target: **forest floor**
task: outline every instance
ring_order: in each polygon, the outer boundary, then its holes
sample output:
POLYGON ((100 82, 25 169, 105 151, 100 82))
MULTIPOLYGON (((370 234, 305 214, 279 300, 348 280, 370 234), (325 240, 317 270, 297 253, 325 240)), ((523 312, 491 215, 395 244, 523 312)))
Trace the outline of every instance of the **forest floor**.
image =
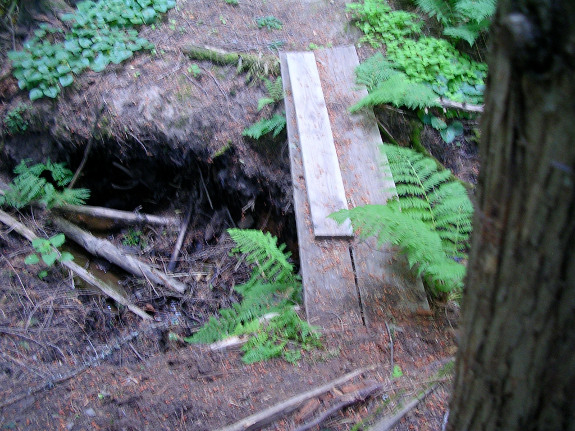
MULTIPOLYGON (((265 94, 262 83, 249 81, 233 67, 192 60, 183 53, 190 44, 256 54, 277 55, 276 46, 289 50, 356 44, 361 34, 351 25, 342 0, 287 0, 280 2, 241 0, 236 7, 223 1, 178 0, 177 7, 167 13, 162 22, 141 32, 156 45, 156 55, 142 54, 100 73, 87 72, 56 101, 35 101, 24 114, 29 126, 23 135, 2 131, 1 173, 7 183, 14 164, 27 156, 38 162, 48 157, 77 166, 92 135, 96 136, 80 185, 92 189, 92 204, 164 214, 185 213, 191 200, 194 214, 176 272, 178 279, 192 288, 182 296, 123 273, 102 260, 78 256, 76 260, 112 283, 154 318, 149 324, 76 280, 68 273, 55 269, 42 281, 23 260, 32 250, 29 243, 2 225, 0 241, 0 429, 33 430, 215 430, 362 368, 362 373, 275 420, 264 429, 292 430, 310 422, 357 390, 377 384, 370 396, 338 410, 310 429, 348 430, 367 429, 433 385, 434 390, 391 430, 440 430, 447 412, 452 375, 448 367, 456 351, 457 304, 433 300, 429 314, 403 314, 380 303, 383 319, 366 327, 337 327, 322 332, 322 347, 305 353, 295 366, 280 359, 244 365, 239 348, 213 350, 209 346, 189 345, 181 341, 215 313, 238 299, 232 287, 246 280, 249 270, 229 254, 233 245, 224 230, 235 225, 269 230, 286 242, 297 264, 297 246, 285 136, 265 147, 241 137, 242 129, 282 106, 257 112, 257 100, 265 94), (284 24, 281 30, 257 29, 257 17, 274 16, 284 24), (202 73, 195 79, 191 66, 198 64, 202 73)), ((161 267, 168 262, 179 230, 173 227, 98 225, 84 218, 77 220, 144 260, 161 267)), ((475 143, 461 139, 447 147, 433 130, 424 129, 423 144, 462 179, 474 183, 478 174, 475 143)), ((28 104, 27 95, 19 92, 5 56, 12 37, 1 38, 0 119, 20 103, 28 104)), ((55 233, 47 213, 34 208, 11 213, 44 236, 55 233)), ((398 142, 408 140, 409 114, 378 113, 398 142)), ((362 60, 375 51, 365 45, 357 49, 362 60)))

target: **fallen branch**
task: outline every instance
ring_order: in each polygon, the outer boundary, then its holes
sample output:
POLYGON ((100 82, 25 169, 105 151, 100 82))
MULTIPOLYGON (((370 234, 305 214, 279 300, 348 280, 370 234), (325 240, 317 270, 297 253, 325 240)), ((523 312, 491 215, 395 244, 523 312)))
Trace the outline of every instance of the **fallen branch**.
MULTIPOLYGON (((125 298, 108 285, 72 261, 59 262, 59 263, 76 274, 86 282, 96 287, 120 304, 124 305, 131 311, 145 320, 150 320, 151 318, 148 314, 125 298)), ((10 227, 24 237, 31 241, 37 238, 34 232, 2 210, 0 210, 0 221, 10 227)))
POLYGON ((395 414, 389 418, 385 418, 379 422, 369 429, 369 431, 389 431, 408 413, 413 409, 424 399, 435 390, 439 386, 439 382, 433 384, 425 391, 421 394, 417 396, 408 403, 400 410, 395 414))
POLYGON ((158 225, 178 225, 180 222, 179 218, 175 217, 163 217, 145 214, 137 212, 122 211, 108 208, 83 205, 65 205, 51 209, 53 211, 61 211, 92 216, 94 217, 111 219, 131 223, 142 224, 144 223, 158 225))
POLYGON ((144 277, 154 283, 163 285, 179 293, 183 293, 186 289, 186 285, 170 277, 166 274, 129 255, 125 254, 110 242, 106 240, 100 239, 83 230, 77 226, 60 217, 55 216, 52 221, 65 235, 73 240, 92 254, 103 258, 115 264, 125 270, 137 276, 144 277))
POLYGON ((297 428, 295 431, 306 431, 322 423, 323 422, 336 412, 344 408, 363 401, 377 391, 381 390, 383 386, 379 383, 375 383, 371 385, 340 397, 339 402, 324 412, 314 420, 297 428))
POLYGON ((361 374, 374 368, 375 367, 369 367, 356 370, 347 374, 342 377, 322 386, 291 398, 283 402, 269 408, 263 411, 250 416, 238 422, 220 429, 219 431, 246 431, 259 429, 272 422, 279 417, 289 413, 297 408, 303 402, 309 399, 323 394, 361 374))
POLYGON ((449 109, 456 109, 465 111, 470 112, 478 113, 482 113, 484 109, 484 105, 475 105, 466 103, 456 102, 451 100, 440 98, 438 101, 440 105, 444 108, 449 109))
POLYGON ((191 220, 191 216, 194 209, 194 201, 193 196, 190 200, 188 210, 184 220, 180 226, 180 231, 171 257, 168 266, 168 271, 173 272, 176 266, 180 251, 182 245, 191 220))
POLYGON ((280 76, 279 58, 277 56, 269 55, 229 52, 217 48, 206 46, 188 45, 181 50, 191 59, 200 60, 205 60, 222 65, 232 65, 237 67, 239 71, 244 71, 256 75, 266 75, 270 74, 274 76, 280 76))

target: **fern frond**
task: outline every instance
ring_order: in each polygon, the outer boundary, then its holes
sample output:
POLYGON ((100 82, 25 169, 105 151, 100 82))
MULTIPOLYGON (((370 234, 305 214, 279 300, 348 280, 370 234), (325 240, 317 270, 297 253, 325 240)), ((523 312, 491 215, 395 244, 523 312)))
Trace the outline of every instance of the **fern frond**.
POLYGON ((51 172, 52 177, 58 186, 62 187, 67 185, 73 177, 73 172, 65 167, 65 163, 53 163, 48 159, 45 164, 45 169, 51 172))
POLYGON ((435 16, 440 22, 444 24, 448 24, 452 20, 455 11, 453 2, 448 0, 415 0, 415 2, 419 8, 431 17, 435 16))
POLYGON ((493 16, 495 13, 497 2, 496 0, 458 0, 455 4, 455 10, 468 19, 478 23, 493 16))
POLYGON ((382 53, 379 52, 374 55, 363 62, 355 68, 356 84, 360 86, 365 86, 368 91, 371 92, 381 84, 395 74, 400 73, 393 67, 393 63, 385 58, 382 53))
POLYGON ((286 126, 286 119, 284 115, 276 114, 270 119, 263 119, 257 122, 251 126, 245 129, 242 133, 243 136, 247 136, 257 140, 258 139, 267 134, 273 132, 272 136, 276 138, 286 126))
POLYGON ((283 84, 282 77, 280 76, 273 81, 265 78, 265 86, 267 90, 269 97, 276 103, 284 99, 283 84))
POLYGON ((377 240, 379 246, 388 243, 399 246, 406 256, 409 264, 418 274, 430 279, 436 284, 440 282, 445 285, 445 289, 449 290, 461 286, 465 270, 460 268, 462 265, 454 261, 445 253, 440 235, 437 231, 430 229, 428 224, 400 211, 398 206, 393 202, 384 205, 367 205, 347 210, 341 210, 329 216, 341 224, 348 217, 359 232, 362 238, 374 236, 377 240))
POLYGON ((232 252, 244 254, 247 262, 255 264, 254 270, 252 274, 254 278, 269 283, 283 283, 295 280, 294 271, 294 266, 289 262, 290 252, 284 252, 285 248, 284 244, 277 246, 277 239, 269 233, 264 233, 259 230, 227 229, 237 246, 232 252))
POLYGON ((54 206, 65 204, 84 204, 85 200, 89 198, 89 189, 65 189, 60 191, 50 182, 43 175, 45 171, 50 172, 52 179, 58 187, 62 187, 68 184, 73 176, 72 172, 66 168, 64 163, 52 163, 49 159, 44 163, 39 163, 28 167, 29 159, 25 159, 20 162, 14 170, 17 175, 12 182, 3 201, 7 204, 16 208, 20 208, 28 204, 33 201, 39 201, 44 203, 50 208, 54 206))
POLYGON ((447 36, 454 37, 452 38, 465 40, 471 47, 475 42, 475 41, 480 35, 481 31, 486 30, 489 26, 489 20, 484 20, 479 23, 473 22, 469 22, 456 27, 446 27, 443 32, 447 36))
POLYGON ((90 190, 86 188, 80 188, 70 189, 65 188, 61 192, 57 192, 52 195, 50 199, 46 199, 46 203, 49 208, 61 206, 66 204, 71 205, 84 205, 90 196, 90 190))
POLYGON ((431 88, 424 84, 410 81, 406 74, 397 72, 381 83, 366 96, 350 108, 350 112, 355 112, 364 107, 371 107, 383 104, 391 104, 398 107, 406 107, 412 109, 423 109, 427 107, 438 106, 437 96, 431 88))

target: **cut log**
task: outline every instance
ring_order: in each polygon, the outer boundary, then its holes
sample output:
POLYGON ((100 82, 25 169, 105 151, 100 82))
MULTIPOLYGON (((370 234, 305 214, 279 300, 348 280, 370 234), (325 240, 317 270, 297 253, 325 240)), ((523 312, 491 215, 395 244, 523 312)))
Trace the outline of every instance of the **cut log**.
POLYGON ((186 289, 186 285, 168 276, 168 275, 133 257, 124 253, 110 242, 106 240, 100 239, 83 230, 77 226, 60 217, 56 216, 53 219, 54 224, 67 236, 83 247, 92 254, 103 258, 115 264, 121 268, 137 276, 144 277, 154 283, 163 285, 179 293, 184 293, 186 289))
MULTIPOLYGON (((63 262, 58 262, 63 266, 77 275, 89 284, 97 288, 120 304, 124 305, 131 311, 140 317, 145 320, 151 320, 151 316, 125 298, 110 286, 87 271, 83 268, 72 261, 67 261, 63 262)), ((2 210, 0 210, 0 221, 10 227, 30 241, 32 241, 37 238, 34 232, 2 210)))

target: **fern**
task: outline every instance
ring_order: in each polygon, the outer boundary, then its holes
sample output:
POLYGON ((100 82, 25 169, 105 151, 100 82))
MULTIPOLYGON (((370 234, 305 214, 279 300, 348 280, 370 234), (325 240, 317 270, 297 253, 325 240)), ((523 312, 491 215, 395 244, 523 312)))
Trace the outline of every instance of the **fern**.
POLYGON ((380 246, 384 243, 389 242, 400 247, 407 257, 410 266, 416 269, 417 273, 423 276, 433 288, 442 291, 448 291, 461 287, 466 267, 456 261, 465 257, 471 230, 472 206, 465 189, 461 184, 449 180, 451 173, 447 170, 440 170, 434 161, 410 149, 385 144, 382 149, 389 161, 389 168, 396 184, 398 199, 385 205, 371 205, 340 211, 330 216, 341 224, 348 217, 359 231, 362 237, 375 236, 380 246))
POLYGON ((263 119, 257 122, 243 131, 242 135, 255 139, 259 139, 263 136, 272 133, 272 137, 276 137, 282 132, 286 125, 286 119, 284 115, 276 114, 269 119, 263 119))
POLYGON ((280 75, 274 82, 266 78, 265 79, 265 86, 269 97, 260 98, 258 101, 258 111, 259 111, 268 105, 273 104, 280 102, 284 97, 282 79, 280 75))
POLYGON ((232 335, 250 334, 250 338, 243 348, 245 354, 242 361, 249 363, 280 356, 289 361, 295 361, 301 356, 300 349, 306 349, 319 344, 319 334, 293 311, 293 305, 301 296, 301 280, 294 272, 294 266, 289 260, 290 254, 284 251, 285 245, 277 246, 277 239, 270 234, 255 230, 230 229, 228 232, 238 246, 231 251, 243 254, 246 261, 253 266, 251 277, 247 283, 235 287, 236 291, 242 295, 242 302, 234 305, 230 308, 221 310, 219 318, 212 317, 200 330, 184 340, 191 343, 210 343, 232 335), (273 311, 278 314, 266 323, 262 317, 273 311))
POLYGON ((430 16, 435 16, 445 27, 444 34, 455 38, 466 40, 472 46, 480 33, 488 28, 491 22, 491 17, 495 14, 496 0, 416 0, 416 4, 425 12, 430 16))
POLYGON ((391 104, 398 107, 407 107, 411 109, 422 109, 438 105, 437 94, 427 85, 410 80, 406 74, 393 68, 393 64, 378 53, 359 65, 356 70, 356 83, 359 85, 364 85, 370 93, 349 109, 353 112, 365 107, 371 107, 382 104, 391 104))
POLYGON ((427 14, 432 17, 436 17, 438 21, 445 25, 450 23, 453 19, 454 14, 455 10, 454 8, 453 1, 445 0, 415 0, 415 2, 419 8, 423 10, 427 14))
POLYGON ((428 224, 431 229, 437 232, 442 240, 442 246, 450 257, 462 257, 464 252, 469 246, 468 241, 471 230, 471 221, 473 209, 465 188, 459 183, 449 180, 452 173, 448 170, 439 170, 437 164, 431 159, 410 149, 391 145, 383 145, 382 151, 386 154, 395 183, 401 209, 405 213, 428 224))
POLYGON ((0 201, 0 204, 6 204, 16 208, 20 208, 33 202, 38 201, 44 203, 47 207, 60 206, 64 204, 84 204, 90 195, 89 190, 84 188, 74 189, 61 189, 70 182, 73 176, 71 171, 65 167, 65 163, 54 163, 48 160, 44 163, 39 163, 28 167, 29 160, 23 160, 14 168, 14 173, 17 174, 5 195, 0 201))

